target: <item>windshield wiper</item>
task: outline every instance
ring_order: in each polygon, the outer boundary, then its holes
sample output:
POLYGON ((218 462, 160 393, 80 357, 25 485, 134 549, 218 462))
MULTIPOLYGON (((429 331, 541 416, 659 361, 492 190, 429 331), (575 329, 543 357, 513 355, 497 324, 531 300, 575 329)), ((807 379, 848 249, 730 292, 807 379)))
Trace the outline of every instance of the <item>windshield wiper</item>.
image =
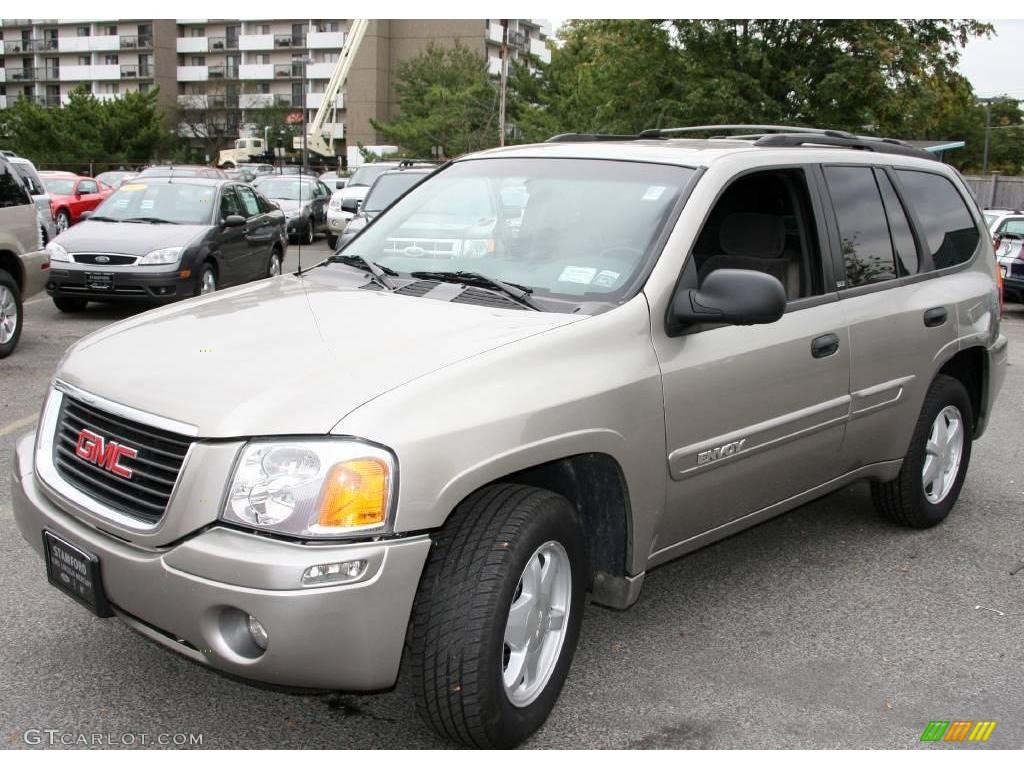
POLYGON ((388 278, 399 274, 388 267, 382 266, 359 255, 349 254, 334 254, 326 259, 324 263, 340 263, 360 269, 370 273, 378 284, 389 290, 395 290, 397 286, 388 278))
POLYGON ((529 298, 533 289, 524 286, 495 279, 479 273, 466 271, 423 271, 410 273, 411 276, 418 279, 433 280, 456 283, 492 290, 502 293, 524 306, 535 311, 544 311, 529 298))
POLYGON ((176 224, 177 222, 170 221, 159 217, 134 217, 120 220, 124 222, 137 223, 168 224, 176 224))

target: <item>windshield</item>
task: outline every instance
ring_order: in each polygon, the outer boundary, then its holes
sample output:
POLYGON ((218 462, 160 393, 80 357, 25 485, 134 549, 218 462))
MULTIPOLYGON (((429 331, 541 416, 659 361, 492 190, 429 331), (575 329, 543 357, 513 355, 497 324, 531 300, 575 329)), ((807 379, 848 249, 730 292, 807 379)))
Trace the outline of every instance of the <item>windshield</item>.
POLYGON ((386 208, 406 191, 424 178, 428 174, 409 172, 403 172, 381 175, 368 193, 363 206, 364 210, 370 212, 378 212, 386 208))
POLYGON ((274 199, 299 200, 307 201, 313 198, 313 186, 311 182, 294 179, 276 178, 262 178, 256 181, 257 188, 267 197, 274 199))
POLYGON ((210 222, 217 190, 215 186, 162 181, 146 183, 127 183, 108 198, 96 211, 93 218, 102 220, 106 218, 116 221, 137 220, 160 220, 175 224, 206 224, 210 222))
POLYGON ((594 160, 496 158, 461 162, 419 184, 342 250, 403 274, 425 271, 466 271, 531 288, 537 296, 578 301, 614 301, 624 296, 652 259, 651 249, 694 170, 688 168, 648 163, 594 160))
POLYGON ((76 179, 58 178, 46 178, 43 182, 46 192, 52 195, 69 195, 73 194, 76 182, 76 179))
POLYGON ((387 171, 395 169, 396 165, 373 164, 364 164, 355 171, 350 178, 348 186, 369 186, 382 174, 387 171))

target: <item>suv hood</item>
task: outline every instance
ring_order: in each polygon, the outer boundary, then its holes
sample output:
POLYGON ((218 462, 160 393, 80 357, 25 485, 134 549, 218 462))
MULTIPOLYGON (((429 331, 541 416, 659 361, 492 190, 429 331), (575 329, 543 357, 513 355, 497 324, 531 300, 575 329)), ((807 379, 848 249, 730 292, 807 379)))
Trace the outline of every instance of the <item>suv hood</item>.
POLYGON ((342 266, 323 267, 301 277, 287 275, 151 311, 108 327, 82 339, 70 349, 57 374, 62 381, 112 401, 196 426, 203 437, 328 433, 343 417, 368 401, 407 382, 481 353, 583 319, 583 316, 489 308, 359 288, 367 282, 363 274, 342 266))
POLYGON ((70 253, 97 252, 141 256, 159 248, 187 245, 209 229, 209 225, 190 225, 110 222, 95 222, 87 220, 67 230, 54 240, 70 253))

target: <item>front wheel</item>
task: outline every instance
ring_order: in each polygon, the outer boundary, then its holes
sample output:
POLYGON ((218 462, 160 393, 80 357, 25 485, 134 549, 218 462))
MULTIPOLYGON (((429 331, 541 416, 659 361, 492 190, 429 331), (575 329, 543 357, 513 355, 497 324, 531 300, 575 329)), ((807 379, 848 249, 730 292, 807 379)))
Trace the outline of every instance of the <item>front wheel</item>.
POLYGON ((69 228, 71 223, 69 214, 65 209, 58 212, 55 221, 55 225, 57 233, 61 233, 65 231, 69 228))
POLYGON ((543 489, 511 484, 498 484, 481 489, 463 502, 437 536, 424 571, 414 611, 411 650, 413 684, 419 713, 439 734, 469 746, 484 748, 516 746, 543 724, 556 702, 571 664, 581 625, 588 564, 579 523, 572 505, 562 496, 543 489))
POLYGON ((214 268, 209 262, 205 262, 201 268, 197 283, 197 291, 196 295, 204 295, 212 293, 217 290, 217 276, 214 268))
POLYGON ((337 247, 338 239, 336 235, 328 233, 326 237, 326 241, 329 248, 333 251, 337 247))
POLYGON ((315 227, 313 219, 308 219, 306 225, 305 232, 302 239, 302 243, 305 245, 312 245, 315 238, 315 227))
POLYGON ((274 250, 271 255, 268 270, 267 276, 271 278, 280 275, 282 270, 282 262, 280 253, 276 250, 274 250))
POLYGON ((54 304, 59 311, 67 313, 73 313, 82 311, 86 308, 88 301, 85 299, 76 297, 60 296, 54 295, 53 300, 54 304))
POLYGON ((872 482, 872 494, 875 505, 881 515, 898 524, 914 528, 929 528, 941 522, 948 516, 960 493, 971 455, 974 415, 967 391, 959 380, 945 375, 938 375, 930 387, 900 472, 896 479, 884 483, 872 482))

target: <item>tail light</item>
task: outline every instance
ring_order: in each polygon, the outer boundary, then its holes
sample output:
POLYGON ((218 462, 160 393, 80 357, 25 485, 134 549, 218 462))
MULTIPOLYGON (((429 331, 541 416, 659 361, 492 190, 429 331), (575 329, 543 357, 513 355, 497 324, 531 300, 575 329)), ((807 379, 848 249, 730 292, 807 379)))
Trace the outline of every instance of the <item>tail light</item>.
POLYGON ((1004 296, 1003 289, 1003 278, 1002 267, 996 259, 995 272, 996 283, 999 305, 999 316, 1002 317, 1003 313, 1004 296))

